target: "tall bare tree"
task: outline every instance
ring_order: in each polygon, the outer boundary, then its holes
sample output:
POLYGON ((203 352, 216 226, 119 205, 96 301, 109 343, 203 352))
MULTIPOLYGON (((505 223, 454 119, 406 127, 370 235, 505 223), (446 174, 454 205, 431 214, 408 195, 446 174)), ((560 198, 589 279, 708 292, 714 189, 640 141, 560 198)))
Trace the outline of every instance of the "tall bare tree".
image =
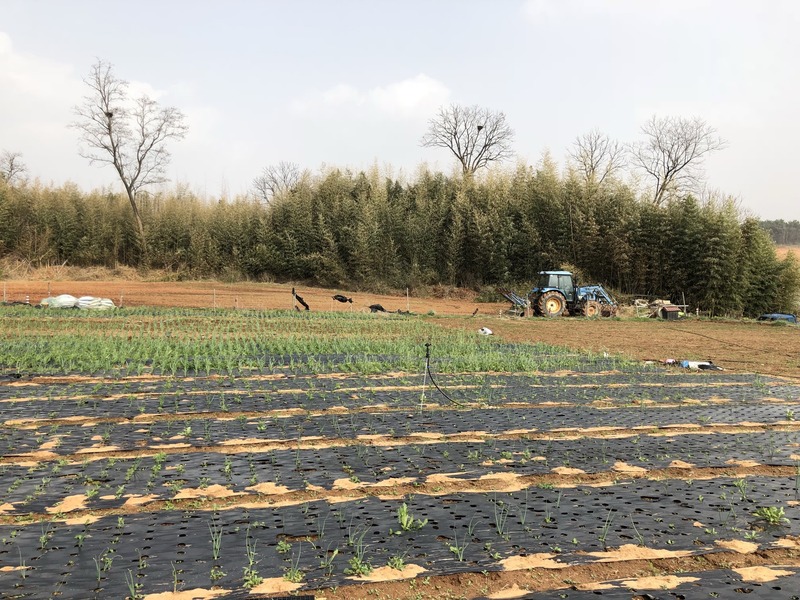
POLYGON ((595 129, 587 133, 577 137, 569 151, 569 155, 587 184, 600 186, 606 179, 614 176, 617 172, 625 167, 627 161, 624 146, 599 130, 595 129))
POLYGON ((21 160, 22 154, 18 152, 14 152, 6 150, 0 155, 0 178, 9 184, 13 184, 15 180, 21 178, 27 171, 27 167, 21 160))
POLYGON ((257 197, 265 203, 270 202, 272 198, 292 189, 299 183, 302 174, 300 168, 296 163, 282 161, 275 165, 270 165, 264 168, 261 175, 257 177, 253 180, 253 189, 257 197))
POLYGON ((661 118, 654 116, 642 128, 645 139, 630 146, 630 157, 633 165, 654 180, 653 204, 660 205, 673 195, 688 192, 697 188, 703 177, 702 165, 706 155, 726 147, 726 141, 717 135, 717 131, 700 118, 665 117, 661 118))
POLYGON ((513 156, 512 144, 514 136, 513 130, 506 122, 505 114, 477 106, 466 106, 453 104, 439 108, 437 116, 430 120, 428 130, 421 139, 421 146, 426 147, 439 147, 449 149, 459 162, 465 175, 471 174, 492 162, 502 161, 513 156))
POLYGON ((84 145, 80 150, 80 155, 89 160, 91 164, 110 165, 114 167, 127 194, 137 227, 143 256, 147 253, 146 236, 136 196, 143 187, 168 181, 165 174, 170 157, 167 147, 167 141, 183 139, 188 130, 183 113, 175 107, 163 107, 145 95, 130 102, 127 92, 128 82, 115 77, 111 63, 100 60, 91 67, 88 77, 83 80, 91 91, 82 104, 73 108, 78 120, 69 125, 79 131, 84 145))

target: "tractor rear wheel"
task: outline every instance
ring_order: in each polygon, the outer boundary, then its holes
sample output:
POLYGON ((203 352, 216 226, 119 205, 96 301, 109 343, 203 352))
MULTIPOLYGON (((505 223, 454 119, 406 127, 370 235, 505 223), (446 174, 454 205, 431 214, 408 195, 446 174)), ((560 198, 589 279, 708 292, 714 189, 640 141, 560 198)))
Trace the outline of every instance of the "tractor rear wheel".
POLYGON ((566 305, 564 296, 559 291, 548 291, 541 295, 538 302, 538 309, 541 314, 548 317, 556 317, 561 316, 565 309, 566 305))
POLYGON ((601 306, 599 302, 590 300, 584 304, 583 309, 583 315, 587 317, 593 317, 601 315, 601 306))

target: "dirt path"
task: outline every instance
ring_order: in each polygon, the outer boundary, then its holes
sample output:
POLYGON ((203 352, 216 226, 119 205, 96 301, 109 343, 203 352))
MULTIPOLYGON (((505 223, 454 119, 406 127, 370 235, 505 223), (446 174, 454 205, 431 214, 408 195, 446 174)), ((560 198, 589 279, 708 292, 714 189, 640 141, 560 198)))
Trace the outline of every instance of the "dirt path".
MULTIPOLYGON (((581 318, 545 319, 521 319, 500 317, 500 312, 507 308, 506 304, 475 303, 471 297, 455 298, 423 298, 347 292, 340 290, 301 287, 297 291, 314 311, 368 311, 368 305, 379 303, 389 311, 409 310, 417 314, 433 313, 437 317, 462 317, 436 319, 443 326, 476 330, 486 325, 506 341, 536 341, 599 352, 608 352, 642 360, 683 359, 710 360, 730 370, 800 377, 800 328, 749 322, 716 322, 691 320, 674 322, 625 318, 618 320, 589 320, 581 318), (331 298, 337 292, 353 298, 353 303, 338 303, 331 298)), ((9 281, 2 283, 7 301, 24 301, 27 296, 33 304, 48 296, 64 293, 107 297, 126 306, 180 306, 205 308, 292 309, 291 285, 247 283, 227 284, 216 282, 150 282, 115 280, 111 281, 9 281)))

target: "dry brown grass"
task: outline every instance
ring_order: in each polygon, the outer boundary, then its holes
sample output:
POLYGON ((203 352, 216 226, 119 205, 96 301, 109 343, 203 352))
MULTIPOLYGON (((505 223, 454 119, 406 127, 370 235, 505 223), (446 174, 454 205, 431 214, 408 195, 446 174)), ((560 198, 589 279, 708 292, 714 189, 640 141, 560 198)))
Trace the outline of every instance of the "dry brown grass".
POLYGON ((796 256, 794 257, 800 258, 800 246, 782 245, 784 246, 776 246, 776 253, 779 259, 785 258, 790 251, 796 256))

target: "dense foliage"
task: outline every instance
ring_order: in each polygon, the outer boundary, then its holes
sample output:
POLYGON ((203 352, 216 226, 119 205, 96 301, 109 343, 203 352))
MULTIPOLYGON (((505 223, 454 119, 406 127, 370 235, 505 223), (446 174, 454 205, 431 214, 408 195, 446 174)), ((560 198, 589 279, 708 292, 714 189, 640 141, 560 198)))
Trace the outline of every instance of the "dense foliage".
POLYGON ((690 196, 659 207, 637 200, 634 190, 622 184, 590 185, 571 175, 562 176, 545 160, 540 168, 520 167, 514 172, 492 172, 478 180, 422 171, 413 180, 405 182, 381 176, 377 171, 357 174, 335 170, 301 180, 293 189, 275 197, 267 207, 247 199, 207 203, 184 191, 142 199, 142 210, 148 241, 148 254, 142 257, 129 209, 122 195, 101 192, 83 193, 75 187, 8 186, 0 182, 0 253, 34 264, 139 265, 169 269, 181 276, 294 280, 348 288, 409 288, 438 284, 466 286, 530 284, 539 270, 566 267, 582 275, 584 282, 601 282, 619 292, 680 299, 711 314, 754 315, 773 310, 793 310, 800 287, 800 270, 793 256, 778 261, 770 235, 753 219, 743 219, 733 203, 701 203, 690 196))

